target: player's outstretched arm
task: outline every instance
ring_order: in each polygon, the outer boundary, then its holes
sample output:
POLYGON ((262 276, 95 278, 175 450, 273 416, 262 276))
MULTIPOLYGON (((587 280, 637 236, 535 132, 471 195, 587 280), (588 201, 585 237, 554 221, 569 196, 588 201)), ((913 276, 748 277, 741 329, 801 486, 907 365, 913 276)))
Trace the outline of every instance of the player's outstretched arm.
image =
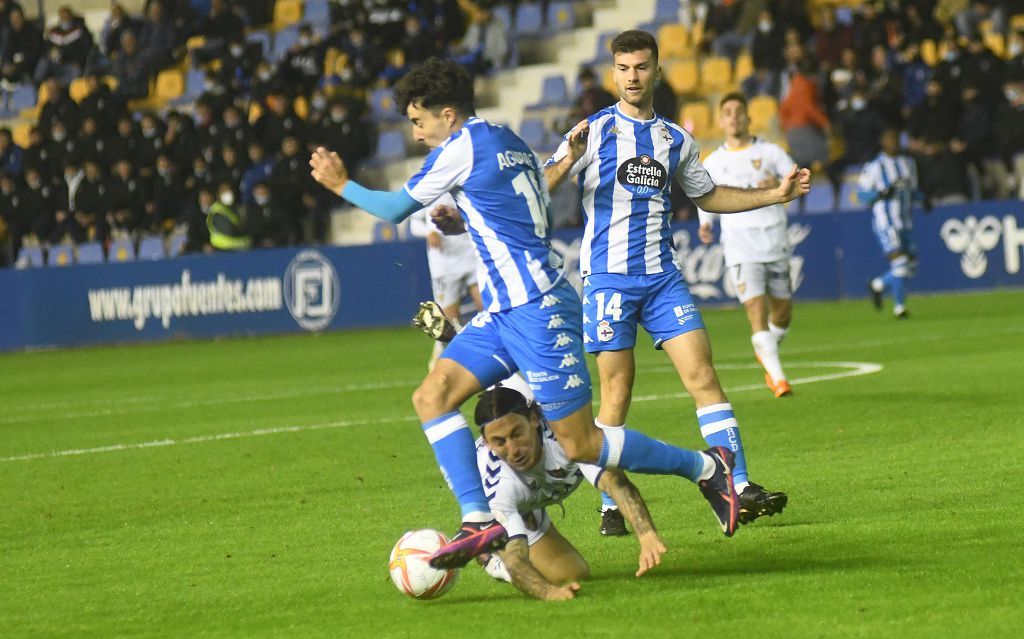
POLYGON ((572 600, 580 588, 579 583, 573 582, 560 587, 548 581, 529 560, 529 547, 527 541, 521 538, 517 538, 509 541, 505 548, 498 553, 504 564, 514 586, 529 596, 542 600, 553 601, 572 600))
POLYGON ((636 574, 637 578, 660 563, 662 557, 668 550, 658 534, 646 505, 637 488, 633 485, 622 471, 606 469, 599 478, 597 487, 613 498, 626 520, 630 523, 640 544, 639 568, 636 574))
POLYGON ((558 160, 545 165, 544 173, 548 191, 552 191, 560 185, 575 163, 583 156, 587 147, 589 131, 589 123, 586 119, 576 125, 569 133, 567 147, 564 155, 558 160))
POLYGON ((311 156, 309 163, 312 177, 324 187, 374 216, 387 221, 397 223, 406 218, 423 206, 403 190, 395 192, 375 191, 363 187, 350 179, 346 167, 336 152, 329 152, 323 147, 318 147, 311 156))
POLYGON ((698 207, 706 211, 717 213, 732 213, 741 212, 776 204, 786 203, 809 192, 811 175, 809 169, 800 169, 794 164, 791 171, 782 179, 777 187, 771 188, 747 189, 717 185, 712 191, 694 200, 698 207))

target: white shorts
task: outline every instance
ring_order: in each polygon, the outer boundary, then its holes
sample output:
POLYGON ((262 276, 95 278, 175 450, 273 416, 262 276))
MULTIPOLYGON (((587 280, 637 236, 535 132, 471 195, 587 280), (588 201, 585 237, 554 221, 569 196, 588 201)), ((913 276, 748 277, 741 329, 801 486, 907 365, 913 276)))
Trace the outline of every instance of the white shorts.
POLYGON ((780 299, 790 299, 792 295, 792 289, 788 259, 765 263, 756 262, 737 264, 728 268, 728 273, 738 298, 742 302, 761 296, 768 295, 773 298, 780 299))
POLYGON ((537 509, 524 513, 520 513, 526 525, 528 531, 527 536, 527 542, 530 547, 538 542, 551 528, 552 522, 545 509, 537 509))
POLYGON ((446 308, 461 301, 469 292, 470 287, 475 286, 477 282, 475 271, 454 275, 449 275, 432 279, 433 298, 442 308, 446 308))

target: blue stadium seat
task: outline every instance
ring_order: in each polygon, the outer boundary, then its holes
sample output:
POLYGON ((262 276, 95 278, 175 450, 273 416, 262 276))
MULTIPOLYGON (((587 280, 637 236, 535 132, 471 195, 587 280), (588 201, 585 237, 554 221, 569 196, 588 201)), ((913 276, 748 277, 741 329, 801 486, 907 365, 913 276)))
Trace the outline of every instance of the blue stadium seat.
POLYGON ((47 254, 46 262, 47 266, 68 266, 73 264, 73 247, 69 244, 60 244, 50 248, 47 254))
POLYGON ((399 239, 398 228, 395 224, 383 221, 378 221, 373 228, 373 243, 392 242, 399 239))
POLYGON ((527 2, 519 5, 516 11, 515 18, 515 23, 517 35, 524 36, 538 35, 543 31, 544 25, 542 8, 538 3, 527 2))
POLYGON ((140 240, 138 252, 137 256, 139 260, 158 260, 166 258, 163 238, 158 235, 146 235, 140 240))
POLYGON ((15 268, 22 269, 32 267, 40 267, 44 265, 45 261, 41 247, 37 245, 33 246, 23 246, 20 249, 15 264, 15 268))
POLYGON ((246 37, 248 43, 258 43, 262 46, 261 57, 266 57, 271 51, 271 37, 269 33, 263 30, 250 32, 246 37))
POLYGON ((5 91, 3 97, 3 109, 0 109, 0 114, 4 117, 15 117, 19 115, 21 111, 28 109, 36 105, 36 90, 31 84, 20 84, 15 86, 14 91, 5 91))
POLYGON ((329 23, 329 5, 327 0, 306 0, 303 9, 303 21, 311 24, 315 28, 318 23, 322 24, 326 27, 329 23))
POLYGON ((679 0, 658 0, 656 6, 654 18, 655 22, 663 23, 668 22, 678 22, 679 0))
POLYGON ((371 112, 374 118, 379 121, 398 121, 402 119, 402 115, 397 112, 394 100, 393 89, 382 87, 373 90, 370 95, 371 112))
POLYGON ((104 256, 102 244, 98 242, 87 242, 79 245, 77 249, 77 263, 82 264, 92 264, 104 262, 104 256))
POLYGON ((563 75, 555 75, 546 77, 543 82, 542 87, 540 103, 545 106, 569 106, 571 102, 566 81, 563 75))
POLYGON ((299 25, 295 24, 284 28, 276 33, 273 42, 273 47, 270 59, 273 63, 280 62, 284 57, 288 50, 297 43, 298 39, 299 25))
POLYGON ((520 127, 520 136, 529 147, 534 150, 545 148, 548 134, 545 124, 542 120, 534 118, 526 118, 522 120, 520 127))
POLYGON ((572 3, 567 1, 557 1, 551 3, 548 8, 547 17, 547 28, 549 32, 558 32, 572 29, 575 25, 575 15, 573 11, 572 3))
POLYGON ((406 154, 405 141, 403 134, 399 131, 385 131, 380 134, 375 157, 376 161, 383 163, 404 158, 406 154))
POLYGON ((514 26, 512 13, 510 7, 503 5, 499 5, 492 8, 492 15, 495 19, 500 21, 505 27, 506 32, 512 32, 514 26))
POLYGON ((818 213, 832 213, 835 207, 834 192, 831 183, 818 183, 813 184, 809 192, 803 199, 803 212, 811 214, 818 213))
POLYGON ((857 196, 857 184, 853 181, 844 181, 841 186, 836 204, 836 209, 840 211, 859 210, 866 208, 859 200, 857 196))
POLYGON ((183 253, 188 239, 186 233, 176 232, 170 237, 168 251, 168 257, 174 257, 178 256, 183 253))
POLYGON ((132 240, 126 238, 122 238, 113 241, 109 248, 109 262, 127 262, 135 260, 135 249, 132 240))
POLYGON ((602 64, 611 64, 610 43, 618 33, 617 31, 608 31, 600 34, 597 41, 596 52, 595 57, 587 63, 590 66, 602 64))
POLYGON ((185 89, 183 94, 178 98, 170 102, 174 106, 188 105, 196 101, 203 92, 205 77, 205 72, 201 69, 189 69, 185 78, 185 89))

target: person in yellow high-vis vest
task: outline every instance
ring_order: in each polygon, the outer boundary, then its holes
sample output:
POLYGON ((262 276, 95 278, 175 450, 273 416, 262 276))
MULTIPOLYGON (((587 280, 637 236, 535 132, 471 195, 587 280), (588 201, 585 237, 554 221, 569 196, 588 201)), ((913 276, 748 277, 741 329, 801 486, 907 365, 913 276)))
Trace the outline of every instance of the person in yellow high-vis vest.
POLYGON ((206 216, 206 222, 210 237, 210 245, 216 250, 230 251, 250 249, 251 240, 244 231, 242 217, 234 210, 235 196, 233 188, 229 183, 223 183, 219 186, 217 200, 212 203, 206 216))

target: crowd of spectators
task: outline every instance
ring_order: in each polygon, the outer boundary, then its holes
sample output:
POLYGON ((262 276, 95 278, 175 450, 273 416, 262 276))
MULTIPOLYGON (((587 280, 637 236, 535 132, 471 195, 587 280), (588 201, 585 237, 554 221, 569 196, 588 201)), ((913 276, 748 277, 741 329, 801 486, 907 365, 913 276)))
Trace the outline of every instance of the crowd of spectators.
POLYGON ((463 0, 335 0, 329 4, 329 21, 300 25, 295 43, 276 60, 246 33, 270 27, 274 0, 147 0, 140 15, 133 15, 115 1, 100 33, 93 34, 70 6, 60 7, 53 24, 44 31, 27 18, 17 0, 0 0, 0 71, 5 91, 19 84, 37 86, 41 105, 26 148, 15 145, 10 128, 0 128, 0 265, 11 261, 23 243, 102 242, 149 233, 187 233, 187 250, 210 250, 206 218, 215 200, 235 210, 254 246, 277 246, 326 240, 329 209, 338 202, 308 176, 309 150, 319 144, 338 150, 353 171, 373 153, 377 134, 366 110, 369 90, 392 84, 410 67, 434 55, 450 55, 481 72, 502 64, 508 53, 507 29, 498 26, 484 5, 463 0), (203 90, 195 101, 165 110, 147 110, 145 100, 156 73, 179 64, 204 71, 203 90), (73 80, 86 85, 85 99, 73 100, 68 89, 73 80), (330 55, 337 61, 325 72, 325 59, 330 55))

